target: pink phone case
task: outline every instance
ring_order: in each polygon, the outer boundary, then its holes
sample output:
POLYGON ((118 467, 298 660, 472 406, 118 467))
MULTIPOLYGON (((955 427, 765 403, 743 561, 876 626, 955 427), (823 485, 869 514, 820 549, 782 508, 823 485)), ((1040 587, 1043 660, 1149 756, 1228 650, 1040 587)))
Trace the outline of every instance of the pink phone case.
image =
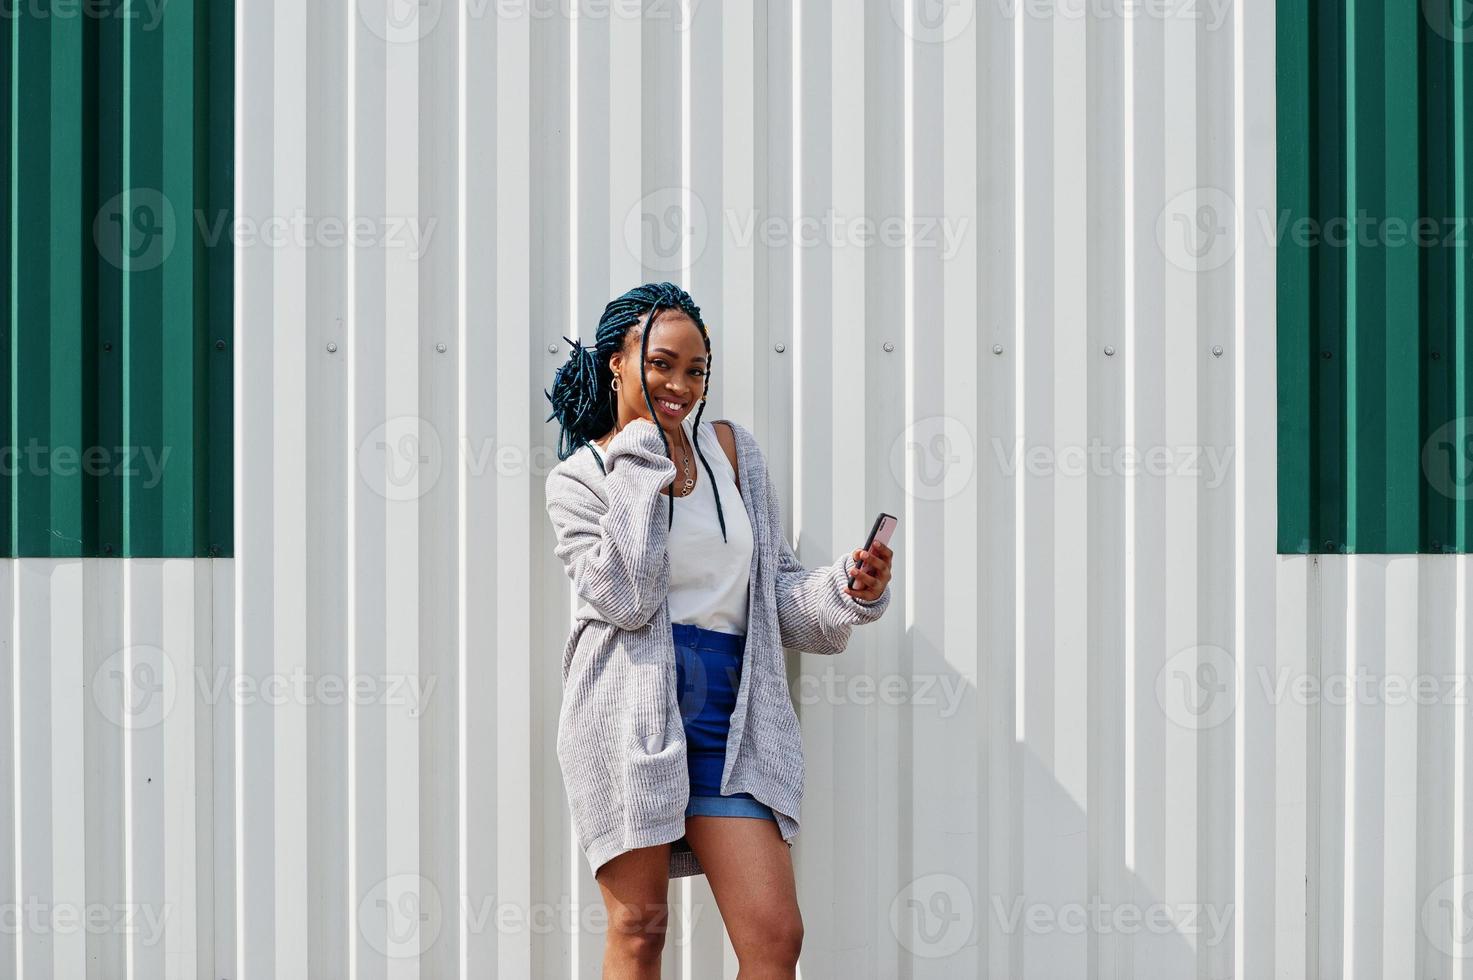
MULTIPOLYGON (((898 519, 892 515, 882 512, 874 524, 864 547, 864 551, 869 551, 876 542, 888 546, 894 531, 898 523, 898 519)), ((855 583, 855 579, 852 573, 848 580, 848 586, 852 589, 855 583)), ((860 568, 864 568, 865 564, 861 563, 860 568)))

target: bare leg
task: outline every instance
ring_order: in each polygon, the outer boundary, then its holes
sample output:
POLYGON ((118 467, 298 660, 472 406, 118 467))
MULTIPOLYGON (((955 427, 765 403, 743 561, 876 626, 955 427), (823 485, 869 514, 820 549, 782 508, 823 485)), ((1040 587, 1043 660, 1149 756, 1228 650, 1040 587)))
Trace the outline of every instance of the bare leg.
POLYGON ((608 917, 602 975, 605 980, 659 980, 661 958, 668 921, 669 843, 636 849, 617 856, 599 868, 596 878, 601 888, 608 917))
POLYGON ((798 906, 790 849, 771 820, 742 817, 694 815, 686 819, 687 839, 705 871, 739 961, 739 980, 792 980, 795 976, 804 931, 798 906))

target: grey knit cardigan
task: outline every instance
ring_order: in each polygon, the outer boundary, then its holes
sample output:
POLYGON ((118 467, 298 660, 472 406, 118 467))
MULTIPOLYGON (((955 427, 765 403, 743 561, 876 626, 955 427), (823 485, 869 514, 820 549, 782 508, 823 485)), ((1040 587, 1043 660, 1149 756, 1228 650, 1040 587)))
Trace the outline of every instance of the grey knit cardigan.
MULTIPOLYGON (((670 878, 704 873, 683 832, 690 787, 669 609, 668 496, 660 493, 677 475, 654 422, 640 418, 626 425, 607 445, 601 464, 593 446, 584 445, 554 467, 546 479, 546 509, 557 535, 556 551, 581 602, 561 658, 564 683, 555 748, 578 841, 593 872, 618 854, 671 841, 670 878)), ((780 835, 790 845, 798 830, 804 780, 800 730, 787 683, 784 649, 836 655, 846 649, 853 626, 878 620, 890 602, 890 586, 873 602, 858 601, 843 591, 854 562, 849 552, 826 566, 808 570, 799 562, 783 534, 777 493, 758 442, 744 426, 730 423, 736 438, 740 492, 754 533, 746 641, 721 782, 722 794, 746 792, 773 809, 780 835)))

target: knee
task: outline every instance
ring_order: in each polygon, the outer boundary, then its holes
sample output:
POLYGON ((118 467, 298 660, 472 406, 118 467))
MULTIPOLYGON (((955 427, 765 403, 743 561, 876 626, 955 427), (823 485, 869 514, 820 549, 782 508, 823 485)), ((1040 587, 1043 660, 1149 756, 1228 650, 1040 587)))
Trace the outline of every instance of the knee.
POLYGON ((616 948, 622 956, 644 963, 657 962, 663 950, 669 911, 665 906, 643 909, 625 906, 612 915, 609 927, 609 943, 616 948))
POLYGON ((796 915, 772 916, 766 921, 756 924, 747 934, 750 938, 745 949, 737 948, 738 960, 745 964, 759 964, 765 967, 794 968, 798 963, 803 941, 804 931, 801 918, 796 915))

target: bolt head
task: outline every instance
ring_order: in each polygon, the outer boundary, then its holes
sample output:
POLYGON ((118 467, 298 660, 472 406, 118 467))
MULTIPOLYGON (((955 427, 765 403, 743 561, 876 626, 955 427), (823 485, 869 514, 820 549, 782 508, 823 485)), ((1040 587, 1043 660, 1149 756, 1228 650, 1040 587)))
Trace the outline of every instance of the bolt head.
POLYGON ((329 342, 326 346, 326 350, 330 353, 335 353, 338 348, 335 342, 329 342))
POLYGON ((781 343, 774 344, 774 349, 777 353, 781 353, 785 352, 786 348, 785 344, 781 343))

